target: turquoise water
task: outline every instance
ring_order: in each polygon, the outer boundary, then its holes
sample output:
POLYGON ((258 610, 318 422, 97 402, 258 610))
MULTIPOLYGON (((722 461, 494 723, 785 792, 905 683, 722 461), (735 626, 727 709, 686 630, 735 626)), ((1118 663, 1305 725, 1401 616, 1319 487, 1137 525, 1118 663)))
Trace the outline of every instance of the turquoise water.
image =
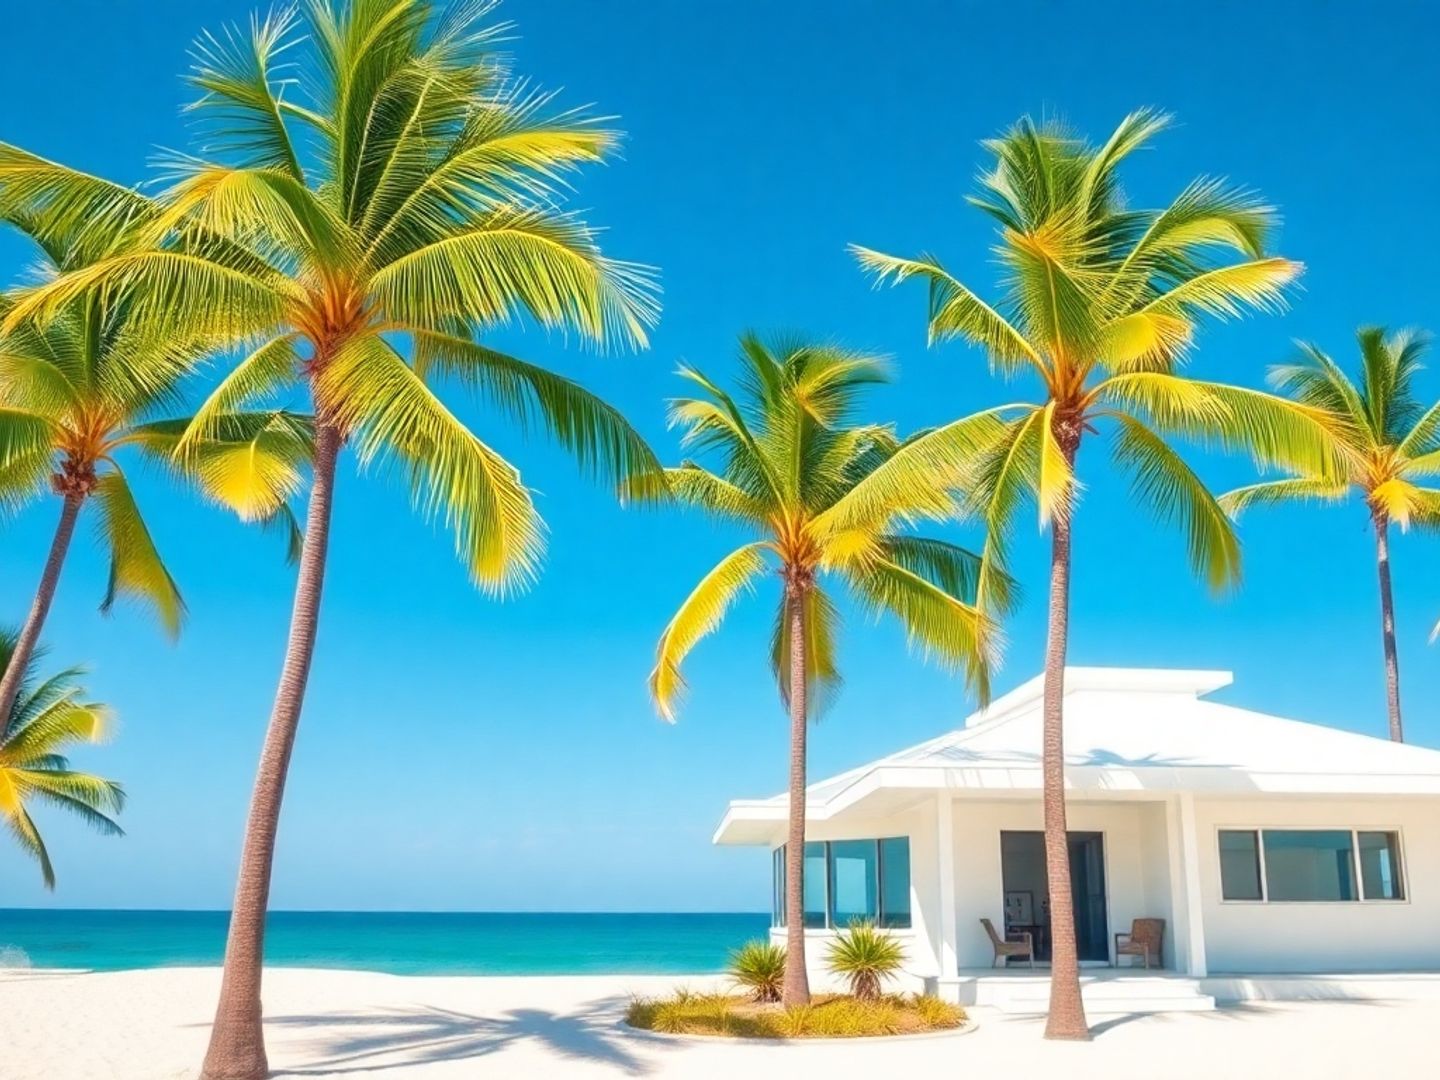
MULTIPOLYGON (((767 932, 767 914, 373 913, 349 912, 274 912, 269 917, 266 944, 267 963, 282 966, 360 969, 401 974, 423 974, 702 973, 723 970, 729 950, 767 932)), ((0 910, 0 965, 107 970, 217 964, 222 959, 228 912, 186 911, 0 910)))

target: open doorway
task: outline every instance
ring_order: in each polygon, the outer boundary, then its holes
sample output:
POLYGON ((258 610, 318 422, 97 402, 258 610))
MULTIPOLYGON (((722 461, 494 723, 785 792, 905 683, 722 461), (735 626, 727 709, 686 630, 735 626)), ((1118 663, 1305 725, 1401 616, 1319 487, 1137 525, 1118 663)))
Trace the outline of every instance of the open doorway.
MULTIPOLYGON (((1006 931, 1031 933, 1037 960, 1048 961, 1051 955, 1050 919, 1043 833, 1038 831, 1001 831, 1002 877, 1006 931)), ((1075 915, 1078 957, 1082 961, 1109 963, 1109 953, 1103 837, 1100 832, 1069 832, 1068 839, 1072 892, 1075 915)))

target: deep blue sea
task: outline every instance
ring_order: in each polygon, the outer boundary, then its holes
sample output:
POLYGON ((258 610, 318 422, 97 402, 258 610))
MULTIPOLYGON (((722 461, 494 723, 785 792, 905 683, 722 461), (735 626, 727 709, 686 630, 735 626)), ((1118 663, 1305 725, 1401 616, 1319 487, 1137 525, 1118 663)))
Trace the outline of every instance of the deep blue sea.
MULTIPOLYGON (((266 963, 278 966, 345 968, 404 974, 542 974, 613 973, 696 974, 723 970, 729 950, 766 933, 769 919, 765 914, 384 913, 347 912, 273 912, 268 919, 266 963)), ((218 964, 222 959, 228 916, 224 911, 0 910, 0 965, 106 970, 218 964)))

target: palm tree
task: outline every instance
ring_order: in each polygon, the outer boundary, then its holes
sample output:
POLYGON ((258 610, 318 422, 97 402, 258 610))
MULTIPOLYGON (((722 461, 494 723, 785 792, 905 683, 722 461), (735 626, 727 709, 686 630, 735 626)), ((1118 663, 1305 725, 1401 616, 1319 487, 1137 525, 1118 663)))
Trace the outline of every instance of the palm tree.
MULTIPOLYGON (((920 651, 981 678, 993 640, 985 619, 971 603, 980 557, 945 541, 899 534, 898 527, 912 516, 939 516, 954 505, 943 485, 930 482, 942 464, 955 465, 959 451, 974 452, 1001 427, 993 417, 971 418, 901 444, 890 427, 850 422, 861 392, 886 377, 878 359, 827 345, 765 342, 750 334, 741 338, 742 392, 735 398, 694 368, 680 371, 702 394, 672 403, 671 423, 684 428, 684 444, 712 454, 720 464, 718 472, 688 461, 663 476, 630 484, 626 494, 638 501, 674 501, 745 526, 757 537, 722 558, 687 597, 661 636, 649 688, 662 717, 672 721, 683 686, 680 664, 698 641, 718 628, 729 607, 769 569, 777 573, 781 587, 770 661, 790 720, 789 807, 785 902, 787 934, 783 999, 788 1007, 808 1002, 803 907, 807 721, 840 682, 835 650, 839 614, 827 578, 849 589, 865 607, 897 616, 920 651)), ((1005 601, 1009 600, 1005 577, 993 575, 1005 601)))
POLYGON ((1303 344, 1300 361, 1272 369, 1272 384, 1302 404, 1330 415, 1333 439, 1345 449, 1345 471, 1332 476, 1304 473, 1239 488, 1221 497, 1220 504, 1235 517, 1248 506, 1309 499, 1338 501, 1354 489, 1364 498, 1376 542, 1390 739, 1403 742, 1388 536, 1392 522, 1406 529, 1412 522, 1433 526, 1440 523, 1440 489, 1422 486, 1415 480, 1440 474, 1440 403, 1425 409, 1414 395, 1413 381, 1429 342, 1421 333, 1404 331, 1388 336, 1382 328, 1365 327, 1357 332, 1361 358, 1361 380, 1357 387, 1334 360, 1312 344, 1303 344))
MULTIPOLYGON (((72 769, 63 753, 71 744, 100 741, 108 725, 111 711, 104 705, 84 700, 86 693, 79 681, 83 668, 69 668, 37 683, 35 669, 42 651, 33 649, 19 681, 20 693, 0 728, 0 813, 19 844, 38 861, 46 889, 55 889, 55 875, 48 851, 26 804, 41 803, 58 807, 76 815, 105 835, 123 835, 112 815, 123 809, 124 791, 118 783, 72 769)), ((9 630, 0 632, 0 670, 10 674, 16 663, 17 635, 9 630)))
POLYGON ((206 133, 200 157, 172 161, 177 178, 148 211, 102 182, 14 152, 9 177, 0 155, 0 199, 42 204, 49 216, 74 219, 98 213, 125 220, 126 248, 25 296, 15 314, 42 319, 81 290, 132 295, 154 336, 172 331, 254 343, 201 408, 177 450, 182 461, 224 416, 258 397, 297 385, 309 397, 315 419, 315 460, 288 643, 257 773, 232 914, 221 993, 203 1073, 210 1080, 266 1076, 260 996, 264 922, 281 800, 315 644, 339 454, 348 444, 362 467, 385 467, 403 475, 425 517, 443 518, 475 583, 501 595, 532 580, 542 554, 543 526, 517 470, 455 417, 436 390, 454 383, 522 423, 540 423, 586 465, 616 481, 658 469, 650 450, 621 416, 568 379, 480 344, 480 334, 521 314, 600 344, 641 347, 659 310, 648 270, 602 256, 590 227, 560 206, 575 169, 610 157, 619 135, 510 76, 494 42, 505 27, 483 25, 489 5, 418 0, 310 0, 302 16, 287 10, 196 43, 194 114, 206 133))
POLYGON ((1197 437, 1247 449, 1261 461, 1292 462, 1324 473, 1333 455, 1326 426, 1314 411, 1255 391, 1187 378, 1179 369, 1201 316, 1237 317, 1247 309, 1274 310, 1302 267, 1264 252, 1274 213, 1251 195, 1216 180, 1196 180, 1163 210, 1128 209, 1116 173, 1121 162, 1167 125, 1167 117, 1147 109, 1128 117, 1098 149, 1052 125, 1023 120, 1002 137, 984 144, 996 159, 971 201, 998 221, 1005 290, 998 305, 987 302, 931 258, 902 259, 855 247, 861 265, 881 282, 918 277, 929 283, 929 334, 932 342, 956 337, 985 349, 992 367, 1006 376, 1028 375, 1040 385, 1038 400, 1010 408, 1005 434, 963 472, 966 498, 988 529, 976 596, 982 608, 992 604, 991 574, 1002 566, 1017 510, 1032 494, 1051 537, 1047 648, 1044 667, 1043 802, 1053 948, 1048 1038, 1089 1038, 1080 994, 1067 849, 1062 724, 1076 459, 1085 435, 1110 427, 1116 461, 1132 474, 1135 500, 1186 532, 1191 564, 1213 587, 1222 588, 1239 578, 1239 548, 1229 520, 1204 485, 1165 440, 1170 435, 1197 437))
MULTIPOLYGON (((178 634, 184 612, 182 598, 157 549, 119 460, 128 448, 172 468, 172 452, 189 423, 188 419, 148 419, 178 404, 182 381, 195 371, 207 352, 206 341, 173 337, 163 342, 150 338, 134 317, 135 305, 126 295, 101 296, 95 289, 76 296, 46 322, 18 321, 0 340, 0 508, 13 511, 47 489, 61 500, 59 518, 33 603, 15 644, 15 661, 0 680, 0 717, 12 709, 49 612, 79 516, 91 501, 98 505, 101 535, 110 555, 109 582, 100 610, 108 611, 119 596, 130 596, 150 606, 170 636, 178 634)), ((235 510, 243 519, 294 526, 285 501, 302 483, 300 468, 309 453, 308 421, 282 411, 224 416, 176 472, 209 499, 235 510)), ((19 217, 11 220, 41 246, 52 274, 84 267, 88 253, 75 237, 19 217)), ((15 306, 0 296, 0 314, 15 306)))

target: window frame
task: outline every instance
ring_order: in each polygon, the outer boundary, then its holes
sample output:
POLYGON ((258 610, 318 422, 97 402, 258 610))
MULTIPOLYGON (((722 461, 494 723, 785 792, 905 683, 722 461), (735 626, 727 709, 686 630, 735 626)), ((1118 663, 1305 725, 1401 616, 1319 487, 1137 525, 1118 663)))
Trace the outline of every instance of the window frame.
MULTIPOLYGON (((825 893, 823 926, 804 925, 803 930, 808 933, 829 933, 849 928, 836 925, 832 919, 833 893, 834 889, 832 843, 863 843, 872 845, 874 850, 876 911, 874 921, 877 928, 890 932, 909 933, 914 930, 913 861, 908 868, 905 891, 909 902, 906 914, 908 926, 887 925, 884 899, 885 859, 883 845, 885 841, 904 840, 909 850, 912 838, 908 833, 877 837, 841 837, 833 840, 806 841, 806 845, 819 845, 823 848, 824 881, 825 893)), ((786 929, 787 925, 784 903, 784 886, 779 883, 775 873, 784 873, 786 844, 783 843, 772 849, 772 896, 779 904, 772 914, 771 930, 786 929)))
POLYGON ((1215 826, 1213 847, 1216 869, 1216 882, 1220 904, 1245 906, 1268 905, 1311 907, 1369 905, 1393 906, 1412 902, 1403 828, 1393 825, 1347 826, 1343 825, 1224 824, 1215 826), (1264 832, 1344 832, 1350 835, 1350 858, 1356 893, 1355 899, 1270 900, 1264 837, 1264 832), (1250 832, 1256 835, 1257 852, 1261 894, 1260 899, 1230 899, 1225 896, 1220 854, 1220 836, 1221 832, 1250 832), (1360 856, 1359 833, 1386 833, 1395 836, 1395 849, 1398 857, 1397 878, 1402 896, 1398 898, 1369 897, 1366 893, 1360 856))

